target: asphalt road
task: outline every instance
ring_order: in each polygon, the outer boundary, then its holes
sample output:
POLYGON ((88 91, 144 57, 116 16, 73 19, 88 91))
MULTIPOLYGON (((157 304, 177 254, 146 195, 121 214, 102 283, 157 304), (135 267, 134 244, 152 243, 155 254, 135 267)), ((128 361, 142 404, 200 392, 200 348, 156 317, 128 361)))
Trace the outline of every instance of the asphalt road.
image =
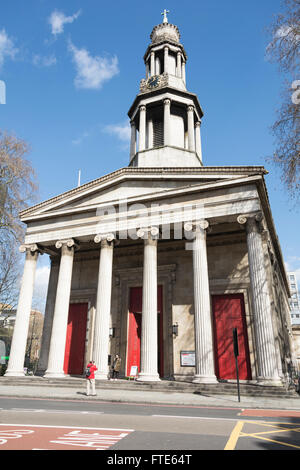
MULTIPOLYGON (((166 464, 192 465, 193 452, 205 450, 300 450, 300 411, 247 410, 240 408, 157 405, 92 401, 8 398, 0 397, 0 450, 32 449, 49 450, 55 449, 104 450, 115 451, 114 458, 122 458, 123 452, 132 452, 132 456, 139 456, 138 451, 162 451, 174 459, 166 464), (176 461, 181 458, 181 462, 176 461)), ((141 465, 136 460, 136 468, 141 465)), ((154 462, 160 464, 167 462, 154 462)))

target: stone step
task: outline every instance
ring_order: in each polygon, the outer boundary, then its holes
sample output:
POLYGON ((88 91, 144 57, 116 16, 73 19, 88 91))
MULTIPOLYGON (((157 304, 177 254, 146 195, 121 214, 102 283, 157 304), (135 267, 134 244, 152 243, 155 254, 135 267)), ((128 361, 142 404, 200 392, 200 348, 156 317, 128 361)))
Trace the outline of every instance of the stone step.
MULTIPOLYGON (((140 382, 131 380, 121 379, 117 381, 106 380, 108 381, 96 381, 97 389, 114 389, 151 391, 188 393, 218 395, 237 395, 237 383, 221 382, 214 384, 196 384, 188 382, 175 381, 171 380, 163 380, 159 382, 140 382)), ((35 376, 15 377, 6 377, 2 376, 0 379, 0 385, 40 386, 53 387, 84 388, 86 379, 82 377, 67 377, 60 379, 39 377, 35 376)), ((256 384, 250 384, 240 383, 240 391, 241 395, 248 396, 291 398, 299 397, 295 390, 286 390, 284 386, 264 386, 256 384)))

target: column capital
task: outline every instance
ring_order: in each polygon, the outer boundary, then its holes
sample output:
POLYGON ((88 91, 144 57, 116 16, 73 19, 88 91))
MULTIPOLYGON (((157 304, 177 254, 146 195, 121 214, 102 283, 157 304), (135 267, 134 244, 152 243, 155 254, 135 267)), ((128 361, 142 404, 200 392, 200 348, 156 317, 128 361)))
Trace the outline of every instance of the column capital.
POLYGON ((251 215, 244 215, 242 214, 237 217, 237 221, 240 225, 245 226, 247 233, 249 233, 255 231, 262 231, 263 227, 263 214, 261 212, 251 215))
POLYGON ((188 222, 184 223, 184 230, 188 231, 192 231, 194 229, 196 230, 200 228, 200 229, 205 230, 209 229, 209 221, 205 219, 203 219, 201 220, 192 222, 188 222))
POLYGON ((136 127, 136 125, 134 119, 133 119, 129 121, 131 122, 130 123, 131 127, 136 127))
POLYGON ((201 125, 201 120, 197 120, 195 123, 195 127, 198 128, 199 127, 200 129, 201 125))
POLYGON ((43 251, 42 248, 35 243, 31 244, 24 244, 20 245, 19 250, 21 253, 30 252, 33 254, 36 252, 41 253, 42 255, 43 251))
POLYGON ((94 238, 94 242, 97 243, 101 243, 102 245, 102 242, 110 243, 114 241, 116 238, 115 234, 113 233, 107 233, 105 234, 97 234, 94 238))
POLYGON ((193 106, 195 105, 188 105, 187 107, 187 111, 190 112, 194 112, 195 107, 193 106))
POLYGON ((147 227, 145 228, 141 228, 137 230, 137 234, 138 238, 141 238, 145 240, 150 239, 154 240, 158 239, 159 235, 159 231, 158 227, 147 227))
POLYGON ((166 106, 170 106, 171 104, 171 99, 167 98, 163 100, 164 105, 166 106))
POLYGON ((146 111, 146 105, 140 105, 139 108, 139 110, 143 112, 146 111))
POLYGON ((79 248, 79 244, 73 239, 72 238, 68 239, 59 240, 55 243, 55 247, 58 249, 63 248, 61 247, 65 246, 68 248, 73 248, 74 246, 74 249, 79 248))

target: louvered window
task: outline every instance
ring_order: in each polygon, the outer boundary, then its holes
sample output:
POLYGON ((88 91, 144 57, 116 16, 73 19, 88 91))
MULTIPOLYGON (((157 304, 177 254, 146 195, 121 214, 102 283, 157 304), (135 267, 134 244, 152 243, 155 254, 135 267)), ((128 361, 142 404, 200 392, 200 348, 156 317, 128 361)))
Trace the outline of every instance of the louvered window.
POLYGON ((163 121, 161 120, 159 121, 154 121, 153 124, 153 144, 154 148, 157 147, 163 146, 164 144, 164 138, 163 125, 163 121))

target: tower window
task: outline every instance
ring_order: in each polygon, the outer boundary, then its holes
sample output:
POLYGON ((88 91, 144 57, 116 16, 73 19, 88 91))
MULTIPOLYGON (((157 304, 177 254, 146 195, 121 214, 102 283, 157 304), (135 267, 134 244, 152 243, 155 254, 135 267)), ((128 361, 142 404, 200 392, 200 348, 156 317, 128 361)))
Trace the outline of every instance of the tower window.
POLYGON ((154 148, 157 147, 163 146, 164 144, 164 131, 163 120, 156 120, 154 121, 153 122, 153 144, 154 148))

